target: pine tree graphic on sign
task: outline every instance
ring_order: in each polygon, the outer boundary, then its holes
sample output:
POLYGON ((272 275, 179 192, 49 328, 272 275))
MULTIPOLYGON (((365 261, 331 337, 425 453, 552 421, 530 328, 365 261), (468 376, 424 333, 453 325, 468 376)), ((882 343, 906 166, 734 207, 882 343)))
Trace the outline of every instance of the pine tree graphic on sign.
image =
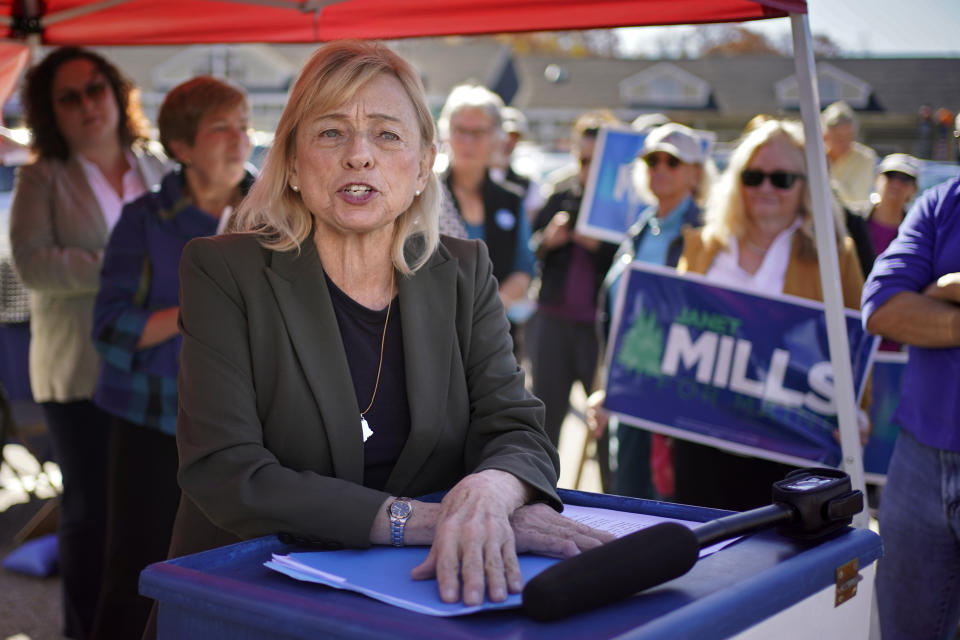
POLYGON ((621 366, 637 374, 644 374, 657 377, 661 375, 661 362, 663 354, 663 330, 658 324, 656 314, 651 311, 648 315, 641 311, 637 316, 633 324, 623 337, 616 359, 621 366))

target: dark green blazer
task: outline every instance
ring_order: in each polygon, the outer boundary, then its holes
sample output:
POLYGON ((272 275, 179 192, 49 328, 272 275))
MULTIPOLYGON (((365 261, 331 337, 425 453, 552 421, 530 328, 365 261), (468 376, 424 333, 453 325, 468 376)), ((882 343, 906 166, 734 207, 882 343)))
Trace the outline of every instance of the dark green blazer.
POLYGON ((389 495, 416 496, 449 488, 468 473, 490 468, 508 471, 536 488, 556 509, 561 507, 555 491, 559 467, 557 454, 542 430, 543 404, 525 390, 522 371, 516 364, 488 253, 482 242, 443 238, 439 249, 413 277, 400 277, 399 291, 411 433, 383 492, 362 487, 364 466, 359 414, 345 352, 314 243, 308 240, 298 251, 276 252, 262 248, 251 233, 195 239, 184 250, 180 268, 181 296, 180 327, 183 337, 179 383, 180 405, 177 432, 180 461, 179 480, 183 493, 171 547, 172 557, 252 537, 286 531, 334 546, 367 547, 375 512, 389 495))

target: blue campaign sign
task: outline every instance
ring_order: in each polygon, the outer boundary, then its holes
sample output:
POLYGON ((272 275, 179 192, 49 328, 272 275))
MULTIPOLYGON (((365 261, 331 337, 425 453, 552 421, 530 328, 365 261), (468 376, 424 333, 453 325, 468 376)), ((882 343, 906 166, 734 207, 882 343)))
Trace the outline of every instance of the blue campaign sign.
MULTIPOLYGON (((799 465, 814 463, 838 466, 842 452, 835 436, 838 421, 823 304, 791 296, 773 296, 712 284, 699 275, 679 275, 672 270, 633 262, 618 293, 607 356, 606 408, 626 423, 665 434, 747 454, 799 465)), ((856 394, 859 400, 879 340, 863 331, 858 311, 845 310, 856 394)))
POLYGON ((872 377, 872 402, 870 406, 871 434, 863 455, 865 477, 870 482, 882 482, 886 475, 899 429, 893 421, 893 416, 900 399, 900 390, 907 359, 907 352, 898 352, 878 351, 873 364, 872 377))
POLYGON ((632 164, 647 134, 627 129, 613 129, 604 127, 599 132, 577 224, 577 232, 618 245, 626 236, 626 232, 634 221, 640 207, 640 199, 633 186, 631 176, 632 164))

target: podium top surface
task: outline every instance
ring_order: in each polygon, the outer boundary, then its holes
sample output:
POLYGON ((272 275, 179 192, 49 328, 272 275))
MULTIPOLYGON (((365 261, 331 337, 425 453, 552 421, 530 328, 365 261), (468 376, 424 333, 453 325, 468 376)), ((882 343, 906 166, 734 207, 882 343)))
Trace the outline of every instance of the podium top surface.
MULTIPOLYGON (((206 629, 205 640, 215 640, 219 628, 223 638, 309 638, 326 637, 373 638, 530 639, 615 638, 659 639, 728 637, 835 583, 835 570, 855 558, 863 568, 881 556, 880 537, 868 530, 848 529, 819 544, 799 543, 770 531, 753 534, 700 561, 687 574, 618 603, 556 622, 540 623, 525 618, 519 609, 491 611, 453 618, 438 618, 408 611, 353 593, 295 580, 262 566, 274 554, 302 550, 280 542, 272 535, 152 565, 141 574, 140 592, 160 602, 160 637, 166 637, 165 624, 186 624, 179 628, 206 629)), ((708 521, 729 512, 651 501, 561 490, 563 502, 697 521, 708 521)))

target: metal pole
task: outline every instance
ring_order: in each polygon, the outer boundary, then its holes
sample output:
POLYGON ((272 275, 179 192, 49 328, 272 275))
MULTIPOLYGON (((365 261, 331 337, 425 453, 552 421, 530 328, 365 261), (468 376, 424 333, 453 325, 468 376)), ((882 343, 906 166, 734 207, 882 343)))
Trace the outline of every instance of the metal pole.
MULTIPOLYGON (((852 372, 840 280, 835 229, 825 151, 819 119, 820 104, 807 14, 790 13, 801 114, 805 132, 808 181, 812 202, 819 268, 824 299, 826 323, 838 415, 840 440, 843 457, 842 468, 851 477, 852 487, 866 493, 852 372)), ((853 525, 866 529, 869 522, 869 513, 865 510, 853 518, 853 525)))

